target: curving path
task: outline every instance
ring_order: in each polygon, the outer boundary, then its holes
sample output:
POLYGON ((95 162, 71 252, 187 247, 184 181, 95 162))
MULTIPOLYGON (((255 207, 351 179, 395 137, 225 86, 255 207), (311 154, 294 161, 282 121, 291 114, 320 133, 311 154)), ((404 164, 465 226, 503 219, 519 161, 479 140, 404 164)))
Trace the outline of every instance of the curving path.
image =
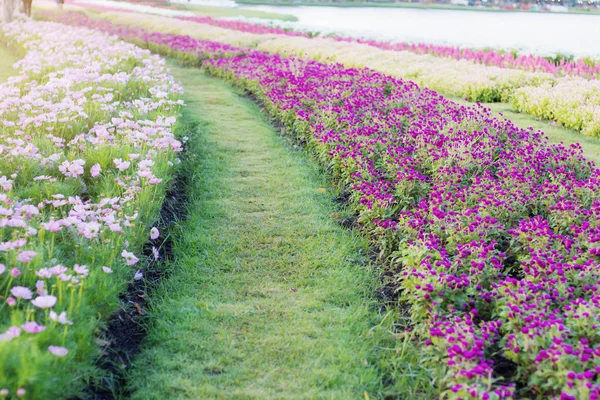
POLYGON ((154 295, 149 335, 129 377, 129 388, 136 399, 276 399, 288 398, 369 399, 384 391, 383 365, 393 341, 388 329, 383 326, 375 294, 378 283, 377 273, 368 265, 366 241, 335 223, 338 213, 327 181, 311 159, 285 142, 262 117, 257 106, 236 93, 231 87, 196 70, 173 66, 174 76, 183 83, 187 93, 185 118, 200 123, 189 143, 189 151, 196 156, 188 160, 190 209, 188 220, 174 228, 176 261, 170 265, 171 274, 154 295))

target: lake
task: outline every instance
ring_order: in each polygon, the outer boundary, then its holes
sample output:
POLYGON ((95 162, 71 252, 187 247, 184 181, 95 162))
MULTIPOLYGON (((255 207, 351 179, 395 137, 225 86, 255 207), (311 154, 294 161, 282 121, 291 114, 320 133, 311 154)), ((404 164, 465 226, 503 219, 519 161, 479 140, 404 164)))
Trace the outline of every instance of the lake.
POLYGON ((277 25, 327 33, 332 32, 341 33, 351 36, 395 41, 422 42, 455 45, 469 47, 488 47, 518 49, 527 52, 546 55, 559 52, 581 56, 600 56, 600 16, 571 14, 512 12, 499 12, 395 8, 349 8, 300 6, 296 7, 274 6, 244 6, 240 8, 261 10, 295 15, 299 22, 276 22, 277 25))

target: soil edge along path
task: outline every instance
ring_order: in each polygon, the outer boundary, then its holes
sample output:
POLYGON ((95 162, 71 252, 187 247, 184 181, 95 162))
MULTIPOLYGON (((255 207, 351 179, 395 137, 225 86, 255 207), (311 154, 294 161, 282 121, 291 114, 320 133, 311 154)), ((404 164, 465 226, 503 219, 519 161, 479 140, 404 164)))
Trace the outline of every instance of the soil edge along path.
POLYGON ((380 327, 382 319, 375 296, 379 278, 367 261, 368 245, 361 237, 339 226, 332 217, 337 212, 324 175, 306 155, 295 151, 262 119, 259 108, 249 100, 238 95, 230 86, 195 69, 183 69, 172 64, 172 73, 186 89, 186 116, 200 123, 196 136, 190 139, 188 167, 190 208, 187 221, 173 229, 175 263, 170 266, 170 279, 161 283, 151 301, 151 323, 148 336, 129 376, 128 385, 134 399, 274 399, 289 398, 366 399, 382 391, 382 338, 387 330, 380 327))

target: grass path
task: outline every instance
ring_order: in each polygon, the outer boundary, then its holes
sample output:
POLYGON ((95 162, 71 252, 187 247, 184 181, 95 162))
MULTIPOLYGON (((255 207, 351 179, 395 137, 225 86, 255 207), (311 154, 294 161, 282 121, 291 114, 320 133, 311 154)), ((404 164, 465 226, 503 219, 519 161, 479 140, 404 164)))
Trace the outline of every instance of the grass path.
POLYGON ((8 49, 0 44, 0 83, 5 81, 16 72, 12 66, 17 60, 14 54, 8 49))
POLYGON ((191 398, 196 399, 300 399, 304 398, 359 399, 382 391, 383 336, 387 330, 376 328, 381 322, 375 295, 378 280, 367 260, 367 244, 361 237, 338 226, 332 217, 337 211, 323 174, 305 154, 294 150, 262 119, 259 107, 239 95, 229 86, 195 69, 183 69, 173 65, 172 73, 185 87, 188 106, 183 117, 197 119, 199 134, 192 137, 189 150, 196 157, 188 161, 190 208, 188 219, 174 229, 176 262, 170 265, 170 276, 155 293, 149 335, 130 375, 129 384, 135 399, 191 398))

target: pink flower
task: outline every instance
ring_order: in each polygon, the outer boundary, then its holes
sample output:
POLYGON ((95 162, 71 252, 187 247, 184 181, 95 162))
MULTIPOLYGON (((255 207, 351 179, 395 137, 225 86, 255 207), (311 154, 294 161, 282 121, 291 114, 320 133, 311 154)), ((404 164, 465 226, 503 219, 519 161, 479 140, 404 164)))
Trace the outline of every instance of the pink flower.
POLYGON ((154 257, 154 259, 157 260, 159 259, 159 253, 157 249, 153 245, 152 250, 154 257))
POLYGON ((35 321, 31 321, 26 323, 21 326, 22 328, 25 332, 33 334, 41 332, 45 330, 46 328, 45 326, 37 324, 35 321))
POLYGON ((63 175, 67 177, 71 177, 75 178, 81 175, 83 175, 84 171, 83 165, 85 164, 85 160, 79 159, 71 162, 65 161, 59 166, 59 170, 63 175))
POLYGON ((0 264, 0 275, 4 273, 6 270, 6 268, 4 264, 0 264))
POLYGON ((0 396, 5 396, 5 397, 9 395, 9 393, 8 389, 4 388, 0 390, 0 396))
POLYGON ((52 345, 48 347, 48 350, 54 355, 61 358, 67 355, 69 351, 68 350, 67 348, 58 346, 52 346, 52 345))
POLYGON ((111 274, 113 272, 112 269, 106 266, 102 266, 102 270, 107 274, 111 274))
POLYGON ((42 223, 41 226, 45 229, 51 232, 57 232, 61 230, 62 229, 62 225, 59 222, 52 220, 46 223, 42 223))
POLYGON ((6 300, 6 304, 7 302, 8 306, 13 307, 15 304, 16 306, 16 299, 13 298, 13 297, 8 297, 6 300))
POLYGON ((11 289, 11 293, 14 297, 23 299, 27 300, 32 298, 32 291, 29 289, 25 287, 21 286, 16 286, 11 289))
POLYGON ((90 173, 92 177, 96 177, 99 176, 102 171, 100 164, 97 163, 93 165, 90 170, 90 173))
POLYGON ((130 166, 130 162, 124 161, 122 159, 118 158, 119 159, 114 159, 113 161, 115 165, 119 171, 123 171, 129 167, 130 166))
POLYGON ((73 323, 67 319, 67 313, 64 311, 59 314, 58 315, 55 311, 51 310, 49 314, 50 319, 63 325, 72 325, 73 323))
POLYGON ((10 326, 5 333, 1 334, 0 335, 0 342, 3 341, 10 341, 16 337, 20 336, 21 332, 20 328, 16 326, 10 326))
POLYGON ((17 276, 21 275, 21 273, 19 269, 17 268, 13 268, 10 273, 13 278, 19 277, 17 276))
POLYGON ((88 266, 75 264, 74 267, 74 271, 79 274, 85 277, 87 277, 89 273, 89 271, 88 266))
POLYGON ((32 251, 23 251, 17 255, 17 260, 24 263, 29 263, 37 254, 36 252, 32 251))
POLYGON ((51 295, 46 295, 48 296, 39 296, 30 302, 34 305, 39 308, 45 309, 53 307, 56 303, 57 299, 55 296, 51 295))
POLYGON ((123 250, 121 254, 123 258, 124 257, 125 258, 127 265, 132 265, 136 264, 139 260, 134 254, 125 250, 123 250))
POLYGON ((153 240, 157 239, 160 235, 160 234, 159 230, 155 227, 152 227, 150 231, 150 238, 153 240))
POLYGON ((16 393, 17 397, 22 397, 26 394, 26 390, 24 388, 21 388, 17 389, 16 393))
POLYGON ((139 270, 137 270, 134 276, 134 280, 139 280, 143 279, 143 273, 139 270))

